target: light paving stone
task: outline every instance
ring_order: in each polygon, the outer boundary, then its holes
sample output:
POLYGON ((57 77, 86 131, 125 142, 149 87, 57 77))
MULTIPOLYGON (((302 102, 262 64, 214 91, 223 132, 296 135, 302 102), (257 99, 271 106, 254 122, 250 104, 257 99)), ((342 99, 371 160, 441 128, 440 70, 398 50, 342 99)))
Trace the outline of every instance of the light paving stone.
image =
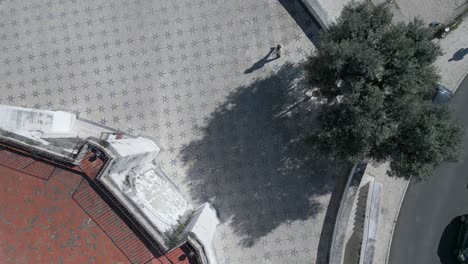
POLYGON ((83 118, 136 135, 145 135, 153 137, 163 149, 157 163, 195 205, 207 200, 214 202, 222 221, 215 236, 215 248, 220 263, 323 263, 325 257, 317 251, 323 234, 328 237, 330 223, 323 225, 332 193, 338 176, 347 175, 338 164, 308 158, 302 136, 312 122, 314 111, 310 115, 300 109, 313 106, 308 102, 286 115, 278 115, 294 103, 302 93, 299 75, 300 64, 314 50, 318 37, 317 27, 296 1, 254 0, 182 0, 86 1, 72 0, 0 1, 0 77, 1 103, 46 109, 59 109, 76 112, 83 118), (283 57, 263 59, 277 43, 284 46, 283 57))

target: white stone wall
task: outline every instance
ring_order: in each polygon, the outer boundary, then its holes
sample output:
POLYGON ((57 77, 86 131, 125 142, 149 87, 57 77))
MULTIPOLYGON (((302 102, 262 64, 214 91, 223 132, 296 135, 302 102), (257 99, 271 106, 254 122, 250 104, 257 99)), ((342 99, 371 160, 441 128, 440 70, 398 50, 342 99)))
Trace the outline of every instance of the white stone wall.
POLYGON ((159 148, 152 140, 141 137, 137 138, 133 138, 121 139, 110 142, 110 147, 109 147, 116 157, 108 174, 122 173, 128 171, 133 168, 147 164, 151 164, 159 152, 159 148))

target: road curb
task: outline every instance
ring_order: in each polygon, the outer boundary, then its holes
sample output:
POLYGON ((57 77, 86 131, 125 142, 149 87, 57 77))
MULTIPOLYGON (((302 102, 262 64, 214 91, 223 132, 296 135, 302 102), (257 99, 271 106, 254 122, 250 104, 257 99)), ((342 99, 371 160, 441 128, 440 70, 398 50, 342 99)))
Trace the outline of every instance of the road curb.
POLYGON ((453 92, 454 94, 458 89, 458 88, 464 80, 468 73, 468 72, 465 72, 465 73, 461 78, 455 88, 453 92))
POLYGON ((396 224, 398 219, 402 204, 406 195, 407 190, 410 182, 408 179, 405 185, 402 197, 401 197, 399 206, 394 221, 393 219, 393 224, 390 236, 390 240, 388 245, 387 248, 387 253, 385 261, 385 264, 388 264, 392 242, 394 234, 396 224))

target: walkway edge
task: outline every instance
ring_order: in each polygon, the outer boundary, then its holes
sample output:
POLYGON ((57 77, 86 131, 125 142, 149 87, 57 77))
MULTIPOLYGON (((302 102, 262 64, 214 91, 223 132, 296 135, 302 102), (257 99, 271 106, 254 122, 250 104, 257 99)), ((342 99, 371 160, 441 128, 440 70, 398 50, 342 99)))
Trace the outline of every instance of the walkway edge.
MULTIPOLYGON (((349 219, 350 208, 347 208, 347 214, 346 221, 340 221, 345 216, 344 213, 345 206, 343 205, 348 201, 353 201, 356 193, 356 188, 352 194, 352 198, 350 198, 350 189, 352 181, 361 181, 363 173, 367 167, 367 163, 355 163, 349 174, 345 188, 343 193, 341 199, 338 211, 336 218, 332 235, 332 239, 330 247, 330 253, 328 261, 329 264, 336 264, 341 263, 342 257, 342 249, 344 238, 345 233, 349 219), (338 238, 341 224, 344 228, 344 232, 341 236, 340 242, 338 238), (361 177, 357 177, 359 171, 361 177), (339 253, 339 257, 335 256, 339 253), (341 250, 339 250, 340 248, 341 245, 341 250)), ((356 185, 359 186, 359 183, 356 185)))
POLYGON ((298 2, 303 5, 305 8, 316 21, 323 30, 327 30, 329 26, 330 22, 330 20, 329 16, 325 10, 323 8, 319 2, 320 1, 314 0, 303 0, 298 2))
POLYGON ((393 222, 392 231, 391 229, 390 239, 389 243, 387 247, 387 253, 385 261, 385 264, 388 264, 392 242, 394 234, 396 224, 398 220, 400 211, 409 185, 410 181, 409 179, 405 184, 405 185, 402 197, 401 197, 397 212, 395 218, 393 222))
POLYGON ((464 74, 459 81, 454 90, 453 93, 455 93, 458 89, 461 84, 464 80, 468 74, 468 72, 465 72, 464 74))

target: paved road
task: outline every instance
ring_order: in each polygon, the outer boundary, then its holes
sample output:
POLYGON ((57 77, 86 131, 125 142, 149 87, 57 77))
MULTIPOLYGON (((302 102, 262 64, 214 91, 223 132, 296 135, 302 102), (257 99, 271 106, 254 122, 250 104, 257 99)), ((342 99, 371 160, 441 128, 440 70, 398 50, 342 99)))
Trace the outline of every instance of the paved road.
MULTIPOLYGON (((401 209, 392 244, 389 262, 391 264, 409 264, 456 263, 452 250, 456 235, 456 227, 459 221, 456 217, 468 212, 468 157, 464 157, 464 161, 456 164, 445 164, 439 167, 427 182, 419 182, 412 180, 401 209)), ((458 90, 452 104, 456 114, 468 135, 468 78, 465 78, 458 90)), ((465 156, 468 156, 468 140, 464 146, 465 156)))

